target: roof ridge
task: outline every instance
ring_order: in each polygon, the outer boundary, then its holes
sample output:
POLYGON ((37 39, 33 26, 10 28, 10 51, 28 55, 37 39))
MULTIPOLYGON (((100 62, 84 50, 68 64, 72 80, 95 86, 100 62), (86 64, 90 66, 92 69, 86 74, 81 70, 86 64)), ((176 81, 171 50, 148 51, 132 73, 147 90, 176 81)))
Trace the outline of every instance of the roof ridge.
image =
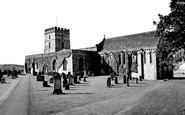
POLYGON ((121 36, 114 37, 108 38, 106 38, 106 40, 111 39, 124 37, 132 36, 145 34, 155 32, 155 30, 152 31, 142 32, 141 32, 133 34, 129 34, 121 36))

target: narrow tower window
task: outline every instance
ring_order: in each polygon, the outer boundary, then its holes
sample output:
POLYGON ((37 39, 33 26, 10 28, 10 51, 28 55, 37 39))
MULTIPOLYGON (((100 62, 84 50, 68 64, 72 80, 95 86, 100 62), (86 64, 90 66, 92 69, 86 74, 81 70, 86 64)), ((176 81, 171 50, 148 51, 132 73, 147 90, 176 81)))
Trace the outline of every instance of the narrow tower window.
POLYGON ((50 41, 49 43, 49 49, 50 47, 50 41))
POLYGON ((62 42, 62 48, 64 48, 64 42, 62 42))

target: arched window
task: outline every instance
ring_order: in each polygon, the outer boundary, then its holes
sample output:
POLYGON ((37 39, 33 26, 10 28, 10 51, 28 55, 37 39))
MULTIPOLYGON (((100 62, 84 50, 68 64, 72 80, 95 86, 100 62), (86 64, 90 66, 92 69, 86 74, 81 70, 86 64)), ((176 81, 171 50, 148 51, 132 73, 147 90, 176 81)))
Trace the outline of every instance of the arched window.
POLYGON ((118 63, 120 66, 121 62, 121 54, 118 54, 118 63))
POLYGON ((67 69, 67 60, 65 58, 63 61, 63 70, 66 71, 67 69))
POLYGON ((46 64, 43 65, 43 71, 45 75, 48 71, 48 68, 46 64))
POLYGON ((146 63, 146 52, 144 52, 143 55, 143 61, 145 65, 146 63))
POLYGON ((55 71, 56 67, 56 60, 54 60, 53 63, 53 71, 55 71))
POLYGON ((36 68, 38 69, 38 61, 36 64, 36 68))
POLYGON ((122 56, 123 64, 125 64, 125 54, 126 53, 122 52, 122 56))
POLYGON ((152 63, 152 52, 149 52, 149 57, 150 55, 149 59, 150 57, 150 63, 152 63))

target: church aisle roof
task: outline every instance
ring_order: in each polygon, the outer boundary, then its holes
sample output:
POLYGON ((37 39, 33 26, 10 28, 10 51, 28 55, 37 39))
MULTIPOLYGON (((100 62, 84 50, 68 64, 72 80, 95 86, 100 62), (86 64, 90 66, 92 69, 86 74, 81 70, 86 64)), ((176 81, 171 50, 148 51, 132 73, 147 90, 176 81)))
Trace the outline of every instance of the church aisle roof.
POLYGON ((114 52, 121 51, 125 51, 129 50, 127 51, 140 50, 141 48, 144 49, 156 49, 159 42, 160 37, 156 37, 155 32, 156 31, 149 31, 151 32, 147 32, 136 34, 135 34, 124 36, 117 37, 105 39, 103 46, 103 48, 101 52, 108 52, 112 51, 114 52))

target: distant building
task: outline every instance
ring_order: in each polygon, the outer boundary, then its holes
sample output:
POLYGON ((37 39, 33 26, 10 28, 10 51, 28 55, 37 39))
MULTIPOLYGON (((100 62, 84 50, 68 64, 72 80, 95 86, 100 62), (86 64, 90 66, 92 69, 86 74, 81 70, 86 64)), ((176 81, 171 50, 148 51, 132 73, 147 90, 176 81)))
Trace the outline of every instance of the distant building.
POLYGON ((155 31, 130 35, 126 36, 122 36, 108 39, 104 38, 100 43, 93 47, 84 48, 80 49, 70 49, 70 30, 57 27, 53 27, 45 30, 45 44, 44 53, 35 55, 29 55, 25 57, 25 69, 26 73, 30 73, 42 71, 46 73, 55 71, 61 73, 63 72, 68 74, 69 70, 73 75, 81 74, 79 73, 84 72, 91 74, 98 75, 102 75, 109 74, 114 71, 118 75, 122 75, 124 67, 125 61, 125 53, 128 53, 130 58, 130 64, 135 63, 138 65, 137 69, 139 73, 132 73, 133 77, 137 76, 141 76, 145 79, 152 80, 161 79, 163 74, 159 74, 160 69, 159 66, 159 60, 156 55, 157 49, 159 44, 160 38, 155 36, 155 31))

